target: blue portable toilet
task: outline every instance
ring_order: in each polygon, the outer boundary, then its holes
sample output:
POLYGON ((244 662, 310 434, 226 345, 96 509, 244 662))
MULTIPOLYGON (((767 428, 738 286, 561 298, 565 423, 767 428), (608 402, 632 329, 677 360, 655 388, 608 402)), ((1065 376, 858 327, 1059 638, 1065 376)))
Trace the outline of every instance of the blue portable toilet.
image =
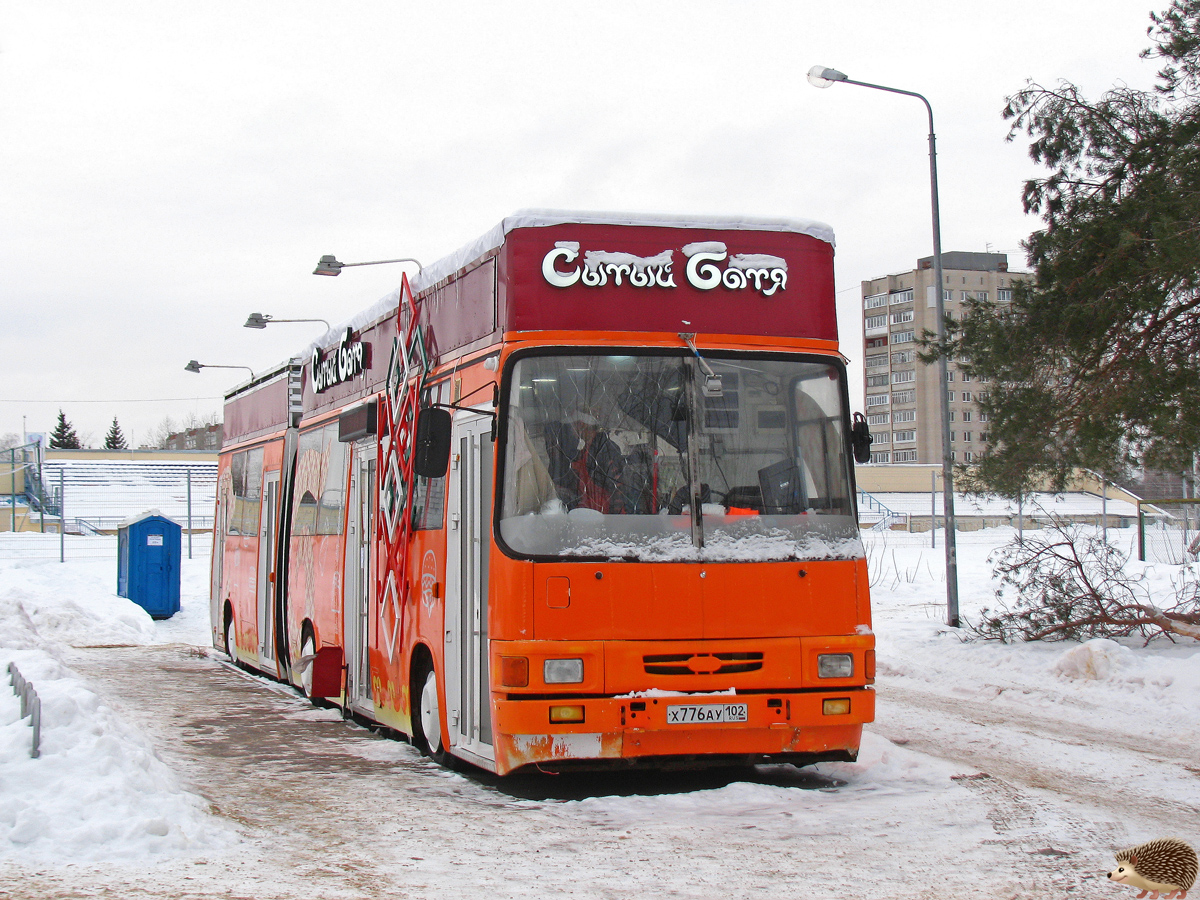
POLYGON ((181 548, 181 526, 160 514, 157 510, 149 510, 122 523, 118 529, 118 594, 135 602, 156 619, 169 618, 180 610, 181 548))

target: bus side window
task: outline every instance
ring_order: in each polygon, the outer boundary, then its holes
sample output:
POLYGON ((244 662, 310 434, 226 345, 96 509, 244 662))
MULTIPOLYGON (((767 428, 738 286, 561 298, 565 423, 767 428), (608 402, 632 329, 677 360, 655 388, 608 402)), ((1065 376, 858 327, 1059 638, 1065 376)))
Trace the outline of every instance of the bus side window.
POLYGON ((441 530, 444 526, 446 476, 433 479, 417 476, 412 511, 412 526, 414 530, 441 530))

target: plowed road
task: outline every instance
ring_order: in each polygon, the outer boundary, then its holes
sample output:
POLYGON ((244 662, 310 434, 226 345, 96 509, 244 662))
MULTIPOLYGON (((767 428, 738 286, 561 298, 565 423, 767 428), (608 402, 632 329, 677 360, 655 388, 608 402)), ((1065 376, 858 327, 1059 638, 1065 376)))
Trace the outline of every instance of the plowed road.
POLYGON ((1132 897, 1101 878, 1134 825, 1200 834, 1200 814, 1193 805, 1171 803, 1170 784, 1196 782, 1190 747, 1159 747, 1152 757, 1107 736, 1036 722, 1013 722, 987 707, 881 685, 877 734, 897 741, 899 749, 875 736, 864 745, 863 765, 800 770, 774 766, 733 772, 507 779, 449 773, 421 758, 405 743, 389 740, 310 705, 285 688, 247 675, 194 648, 174 645, 77 651, 70 662, 127 720, 147 734, 162 759, 242 835, 235 850, 138 865, 0 862, 0 898, 37 898, 320 898, 465 897, 730 898, 836 897, 897 898, 1132 897), (1094 754, 1126 754, 1132 778, 1115 785, 1094 754))

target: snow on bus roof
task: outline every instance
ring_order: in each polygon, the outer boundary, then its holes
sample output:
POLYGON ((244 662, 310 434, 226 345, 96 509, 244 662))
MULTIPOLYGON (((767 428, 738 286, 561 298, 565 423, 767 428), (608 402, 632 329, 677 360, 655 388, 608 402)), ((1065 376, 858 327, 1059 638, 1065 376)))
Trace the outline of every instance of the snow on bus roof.
MULTIPOLYGON (((507 217, 481 237, 427 266, 409 280, 414 294, 419 294, 501 246, 509 232, 521 228, 547 227, 566 224, 621 225, 648 227, 787 232, 807 235, 834 245, 834 233, 829 225, 813 220, 777 218, 769 217, 674 215, 613 212, 587 212, 540 209, 523 209, 507 217)), ((311 356, 313 349, 327 347, 349 328, 357 332, 395 311, 399 303, 400 288, 397 288, 352 318, 335 326, 307 347, 304 358, 311 356)))

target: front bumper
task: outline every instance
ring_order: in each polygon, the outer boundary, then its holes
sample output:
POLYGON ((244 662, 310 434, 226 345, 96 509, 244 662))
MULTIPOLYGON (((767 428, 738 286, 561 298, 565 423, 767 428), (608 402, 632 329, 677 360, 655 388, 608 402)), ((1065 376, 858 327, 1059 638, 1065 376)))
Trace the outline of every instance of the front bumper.
POLYGON ((655 691, 646 696, 506 699, 495 702, 494 734, 497 770, 500 775, 531 764, 547 770, 577 767, 586 763, 656 762, 715 764, 732 759, 757 762, 779 761, 806 764, 823 760, 856 758, 863 724, 874 720, 875 694, 872 688, 856 687, 817 691, 741 694, 681 694, 655 691), (733 723, 669 724, 668 706, 721 704, 744 703, 747 707, 747 721, 733 723), (550 707, 566 704, 584 707, 582 723, 551 724, 550 707), (848 713, 825 715, 825 700, 849 699, 848 713))

